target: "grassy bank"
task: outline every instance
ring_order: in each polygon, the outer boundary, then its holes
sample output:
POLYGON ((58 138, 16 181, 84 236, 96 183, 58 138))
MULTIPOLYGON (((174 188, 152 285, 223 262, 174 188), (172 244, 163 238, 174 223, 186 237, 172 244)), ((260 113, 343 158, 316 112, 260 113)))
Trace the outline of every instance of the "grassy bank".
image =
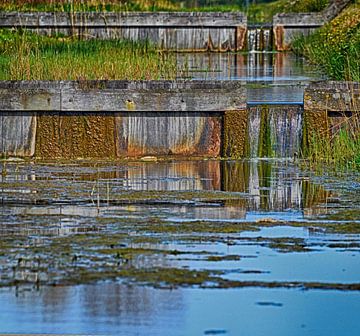
POLYGON ((98 11, 96 12, 111 11, 117 12, 124 11, 218 11, 222 12, 231 11, 242 11, 247 13, 250 22, 271 22, 274 14, 282 12, 304 12, 319 11, 325 8, 329 0, 294 0, 290 1, 284 0, 253 4, 246 8, 246 1, 239 0, 233 1, 210 0, 206 1, 199 1, 153 0, 133 0, 129 1, 123 0, 111 0, 107 1, 101 0, 2 0, 0 6, 0 11, 61 11, 65 12, 78 11, 98 11))
POLYGON ((314 135, 309 141, 308 151, 306 155, 311 168, 317 170, 323 167, 333 167, 335 171, 347 169, 356 170, 360 170, 360 112, 354 112, 352 116, 348 117, 344 117, 340 124, 335 126, 336 131, 335 131, 327 136, 322 135, 316 136, 314 135))
MULTIPOLYGON (((332 79, 337 80, 360 81, 360 1, 359 0, 344 10, 339 16, 311 35, 307 37, 299 37, 293 43, 292 48, 298 54, 304 56, 312 63, 317 65, 332 79)), ((308 156, 312 168, 318 168, 324 166, 331 166, 336 169, 360 169, 360 111, 355 111, 351 117, 342 117, 340 125, 335 125, 335 130, 332 135, 326 136, 314 137, 310 139, 308 156)), ((339 107, 339 111, 345 108, 339 107)))
POLYGON ((100 12, 107 11, 171 11, 180 9, 180 5, 176 1, 166 0, 133 0, 129 1, 123 0, 47 0, 2 0, 0 6, 0 11, 45 11, 49 12, 56 11, 68 12, 73 11, 96 11, 100 12))
POLYGON ((165 56, 158 52, 147 42, 138 42, 111 40, 104 41, 100 40, 91 40, 81 41, 69 38, 59 37, 45 37, 23 31, 0 30, 0 80, 66 80, 89 79, 122 79, 143 80, 167 78, 171 79, 176 76, 176 59, 170 55, 165 56))
POLYGON ((340 80, 360 81, 360 1, 357 0, 356 3, 350 6, 346 9, 336 18, 315 33, 307 37, 299 37, 293 44, 293 50, 297 53, 306 56, 311 62, 320 66, 328 75, 331 79, 340 80))
POLYGON ((326 8, 329 2, 328 0, 294 0, 290 1, 286 0, 279 0, 268 3, 255 4, 251 4, 247 12, 249 22, 271 22, 274 15, 278 13, 287 13, 292 12, 296 13, 305 12, 318 12, 326 8))

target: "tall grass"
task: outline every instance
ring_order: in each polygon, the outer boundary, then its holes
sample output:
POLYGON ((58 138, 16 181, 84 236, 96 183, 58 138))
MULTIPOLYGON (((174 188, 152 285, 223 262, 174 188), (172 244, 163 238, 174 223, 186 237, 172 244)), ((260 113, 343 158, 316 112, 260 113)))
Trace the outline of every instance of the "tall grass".
POLYGON ((107 80, 116 79, 145 80, 166 78, 171 79, 176 77, 176 56, 159 54, 148 42, 136 42, 120 40, 75 40, 71 38, 59 37, 44 37, 21 30, 17 31, 0 30, 0 80, 66 80, 89 79, 103 79, 107 80))
POLYGON ((353 112, 351 116, 347 116, 344 112, 340 119, 341 121, 334 125, 332 125, 332 132, 328 134, 312 134, 309 140, 307 156, 311 169, 317 169, 323 166, 329 167, 330 166, 337 170, 348 169, 355 169, 360 170, 360 112, 353 112))
POLYGON ((340 15, 328 24, 313 34, 307 37, 301 36, 296 39, 292 45, 293 50, 298 54, 306 56, 311 62, 320 66, 328 75, 331 79, 340 80, 360 81, 360 2, 359 0, 354 4, 348 8, 340 15))
POLYGON ((0 4, 0 11, 49 11, 47 12, 58 11, 68 12, 75 11, 96 11, 100 12, 107 11, 158 11, 163 10, 168 11, 175 10, 179 10, 180 6, 176 1, 170 0, 90 0, 2 0, 0 4))
POLYGON ((271 22, 274 14, 282 12, 303 12, 320 11, 328 4, 329 0, 294 0, 290 1, 284 0, 279 0, 263 3, 259 3, 251 2, 250 6, 246 7, 246 0, 186 0, 182 1, 174 0, 78 0, 2 0, 0 4, 0 11, 62 11, 66 12, 77 11, 95 11, 99 12, 108 11, 113 11, 117 12, 124 11, 208 11, 212 12, 217 11, 221 12, 242 11, 247 13, 249 21, 254 22, 271 22))

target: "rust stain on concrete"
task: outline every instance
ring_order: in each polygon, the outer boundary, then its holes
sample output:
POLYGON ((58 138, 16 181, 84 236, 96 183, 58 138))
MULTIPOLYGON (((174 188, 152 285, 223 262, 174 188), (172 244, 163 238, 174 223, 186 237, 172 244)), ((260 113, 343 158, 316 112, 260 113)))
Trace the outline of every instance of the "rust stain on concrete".
POLYGON ((284 45, 284 32, 285 34, 284 27, 279 25, 278 25, 273 28, 274 32, 274 40, 275 50, 279 51, 283 51, 288 50, 287 46, 284 45))

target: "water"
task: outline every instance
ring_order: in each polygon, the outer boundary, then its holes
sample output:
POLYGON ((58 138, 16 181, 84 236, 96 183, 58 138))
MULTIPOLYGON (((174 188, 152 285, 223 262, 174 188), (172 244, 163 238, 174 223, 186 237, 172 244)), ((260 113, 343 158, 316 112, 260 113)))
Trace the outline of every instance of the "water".
POLYGON ((359 176, 355 175, 342 180, 318 177, 300 170, 289 160, 251 160, 239 161, 204 160, 200 161, 116 162, 7 162, 5 174, 1 175, 0 276, 0 333, 71 333, 127 335, 205 335, 221 334, 234 335, 357 335, 360 325, 356 315, 359 307, 360 273, 360 237, 359 176))
POLYGON ((251 52, 247 53, 217 53, 177 54, 178 69, 178 78, 190 78, 194 80, 239 80, 247 82, 247 101, 250 103, 270 103, 274 102, 281 103, 302 103, 304 89, 310 82, 324 79, 324 75, 320 73, 316 67, 308 64, 305 59, 290 53, 256 52, 251 52))
POLYGON ((272 28, 257 28, 253 27, 255 28, 248 28, 247 37, 247 41, 248 49, 250 52, 259 51, 271 51, 273 43, 272 42, 272 28))
POLYGON ((259 105, 248 106, 249 115, 248 130, 248 140, 249 151, 248 156, 253 158, 262 157, 292 158, 300 153, 302 149, 303 113, 303 108, 299 105, 273 105, 269 106, 259 105))

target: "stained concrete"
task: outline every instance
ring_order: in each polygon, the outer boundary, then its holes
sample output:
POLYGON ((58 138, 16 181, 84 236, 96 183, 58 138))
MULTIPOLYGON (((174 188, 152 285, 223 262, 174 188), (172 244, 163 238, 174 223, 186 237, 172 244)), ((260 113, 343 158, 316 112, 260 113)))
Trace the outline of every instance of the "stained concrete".
POLYGON ((98 13, 94 12, 82 13, 70 13, 58 12, 54 13, 38 12, 31 13, 19 12, 1 12, 0 17, 0 27, 11 28, 25 28, 44 35, 62 34, 76 36, 87 39, 91 38, 110 39, 148 40, 155 44, 160 49, 180 51, 236 51, 243 50, 245 46, 247 20, 245 14, 238 12, 213 12, 209 13, 203 12, 144 12, 98 13))
POLYGON ((217 157, 221 154, 222 138, 222 114, 224 110, 246 109, 246 86, 241 81, 106 81, 20 82, 0 82, 0 111, 11 114, 2 124, 2 141, 7 144, 1 147, 1 153, 22 156, 34 156, 44 158, 68 158, 101 157, 107 158, 148 155, 188 155, 217 157), (29 116, 37 123, 37 127, 31 132, 16 135, 29 116), (34 135, 36 131, 36 144, 31 151, 9 151, 20 142, 30 142, 35 144, 34 135))
POLYGON ((304 94, 304 148, 308 147, 311 143, 314 137, 321 137, 330 140, 330 136, 339 125, 344 124, 342 120, 346 119, 354 113, 360 112, 360 83, 351 82, 322 81, 313 83, 306 88, 304 94))
POLYGON ((279 51, 289 50, 291 43, 297 36, 302 35, 306 36, 310 34, 320 27, 334 18, 352 1, 350 0, 331 0, 327 8, 318 13, 282 13, 276 14, 273 18, 274 48, 279 51))

